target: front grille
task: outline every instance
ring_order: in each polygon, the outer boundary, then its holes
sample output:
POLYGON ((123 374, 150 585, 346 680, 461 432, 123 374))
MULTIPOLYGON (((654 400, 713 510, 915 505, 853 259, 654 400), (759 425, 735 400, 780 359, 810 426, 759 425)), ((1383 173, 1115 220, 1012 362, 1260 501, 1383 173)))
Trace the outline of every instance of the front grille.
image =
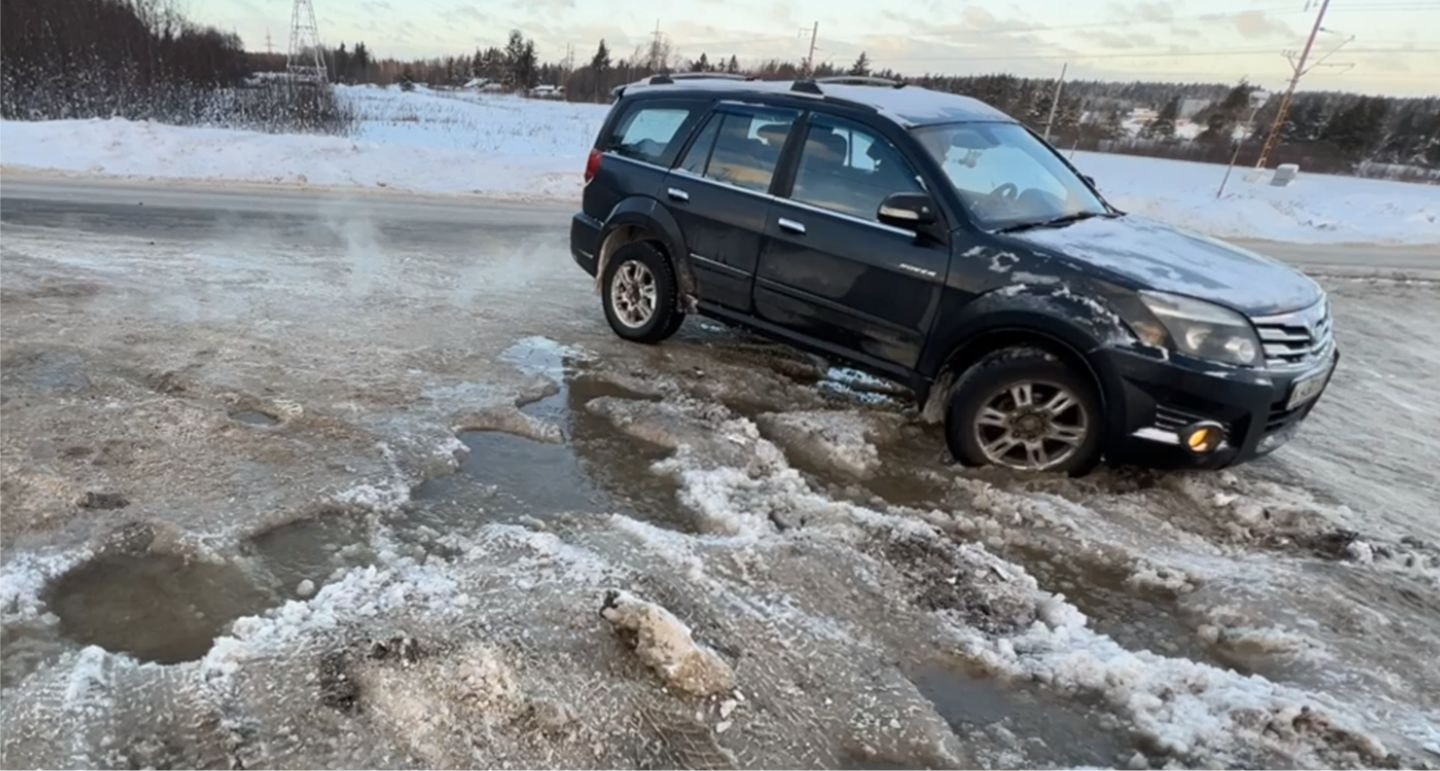
POLYGON ((1267 367, 1277 369, 1295 369, 1307 367, 1326 359, 1333 350, 1333 325, 1327 298, 1310 307, 1299 311, 1253 319, 1263 348, 1267 367))

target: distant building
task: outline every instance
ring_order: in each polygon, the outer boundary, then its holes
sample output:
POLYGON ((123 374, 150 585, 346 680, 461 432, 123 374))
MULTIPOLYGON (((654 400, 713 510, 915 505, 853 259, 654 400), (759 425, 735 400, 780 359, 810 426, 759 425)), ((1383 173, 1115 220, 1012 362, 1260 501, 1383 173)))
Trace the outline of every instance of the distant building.
POLYGON ((505 90, 503 84, 497 81, 486 78, 477 77, 469 80, 463 86, 465 89, 478 91, 484 93, 497 93, 505 90))

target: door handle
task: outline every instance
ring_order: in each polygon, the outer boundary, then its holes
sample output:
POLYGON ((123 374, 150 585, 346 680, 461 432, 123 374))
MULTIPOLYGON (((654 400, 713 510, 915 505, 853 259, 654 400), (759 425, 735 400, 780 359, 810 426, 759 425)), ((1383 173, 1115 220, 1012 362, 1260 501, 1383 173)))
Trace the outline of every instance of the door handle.
POLYGON ((804 224, 797 221, 782 217, 778 219, 778 224, 780 228, 797 234, 806 234, 806 228, 804 224))
POLYGON ((689 200, 689 195, 686 191, 673 187, 669 187, 667 190, 667 195, 671 198, 675 200, 684 202, 689 200))

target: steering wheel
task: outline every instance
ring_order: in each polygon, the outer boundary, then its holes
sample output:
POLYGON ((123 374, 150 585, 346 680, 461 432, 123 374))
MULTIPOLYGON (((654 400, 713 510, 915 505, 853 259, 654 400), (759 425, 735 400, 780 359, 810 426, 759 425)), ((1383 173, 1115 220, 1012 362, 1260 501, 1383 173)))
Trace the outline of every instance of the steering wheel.
POLYGON ((1008 201, 1018 198, 1018 188, 1014 183, 1006 182, 998 186, 988 194, 989 196, 998 198, 1008 201))

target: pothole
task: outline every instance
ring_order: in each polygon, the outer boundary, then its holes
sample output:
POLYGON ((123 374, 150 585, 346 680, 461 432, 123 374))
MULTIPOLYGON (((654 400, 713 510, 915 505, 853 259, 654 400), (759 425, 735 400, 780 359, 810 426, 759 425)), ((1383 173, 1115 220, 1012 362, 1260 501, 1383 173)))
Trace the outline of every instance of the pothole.
POLYGON ((1173 599, 1163 593, 1127 584, 1128 573, 1122 569, 1064 557, 1053 559, 1048 553, 1029 547, 1013 547, 1011 556, 1024 565, 1044 588, 1062 594, 1090 619, 1093 628, 1132 650, 1148 650, 1161 655, 1181 657, 1246 674, 1252 673, 1238 662, 1219 656, 1182 617, 1173 599))
POLYGON ((307 599, 346 569, 371 564, 377 560, 372 545, 369 523, 339 512, 333 512, 291 522, 254 535, 243 550, 257 559, 258 569, 278 602, 287 599, 307 599))
POLYGON ((541 338, 526 338, 510 348, 500 357, 527 373, 545 376, 557 384, 557 392, 521 407, 524 414, 559 427, 561 442, 544 442, 497 430, 462 431, 457 435, 469 451, 456 473, 427 480, 413 490, 411 496, 418 505, 410 514, 411 524, 443 531, 472 528, 479 521, 512 520, 528 517, 542 519, 578 514, 627 513, 672 529, 693 531, 693 519, 679 508, 674 480, 650 471, 651 464, 667 455, 667 451, 619 432, 608 420, 592 414, 584 406, 593 399, 609 396, 631 399, 650 399, 604 378, 580 371, 589 362, 585 354, 541 338))
POLYGON ((82 645, 97 645, 110 651, 129 654, 142 661, 170 664, 199 659, 210 649, 213 641, 236 618, 257 613, 272 604, 270 598, 234 566, 185 559, 171 554, 109 554, 86 563, 59 577, 49 589, 47 604, 59 619, 59 634, 82 645))
POLYGON ((1070 700, 1061 701, 1033 687, 969 673, 958 663, 933 660, 916 665, 907 675, 962 740, 983 732, 994 738, 1004 737, 1018 741, 1015 750, 1024 754, 1024 765, 1047 767, 1114 767, 1135 753, 1133 742, 1114 717, 1100 709, 1070 700))
POLYGON ((277 425, 279 421, 278 417, 266 412, 256 409, 242 409, 229 412, 230 419, 242 424, 255 427, 269 427, 277 425))

